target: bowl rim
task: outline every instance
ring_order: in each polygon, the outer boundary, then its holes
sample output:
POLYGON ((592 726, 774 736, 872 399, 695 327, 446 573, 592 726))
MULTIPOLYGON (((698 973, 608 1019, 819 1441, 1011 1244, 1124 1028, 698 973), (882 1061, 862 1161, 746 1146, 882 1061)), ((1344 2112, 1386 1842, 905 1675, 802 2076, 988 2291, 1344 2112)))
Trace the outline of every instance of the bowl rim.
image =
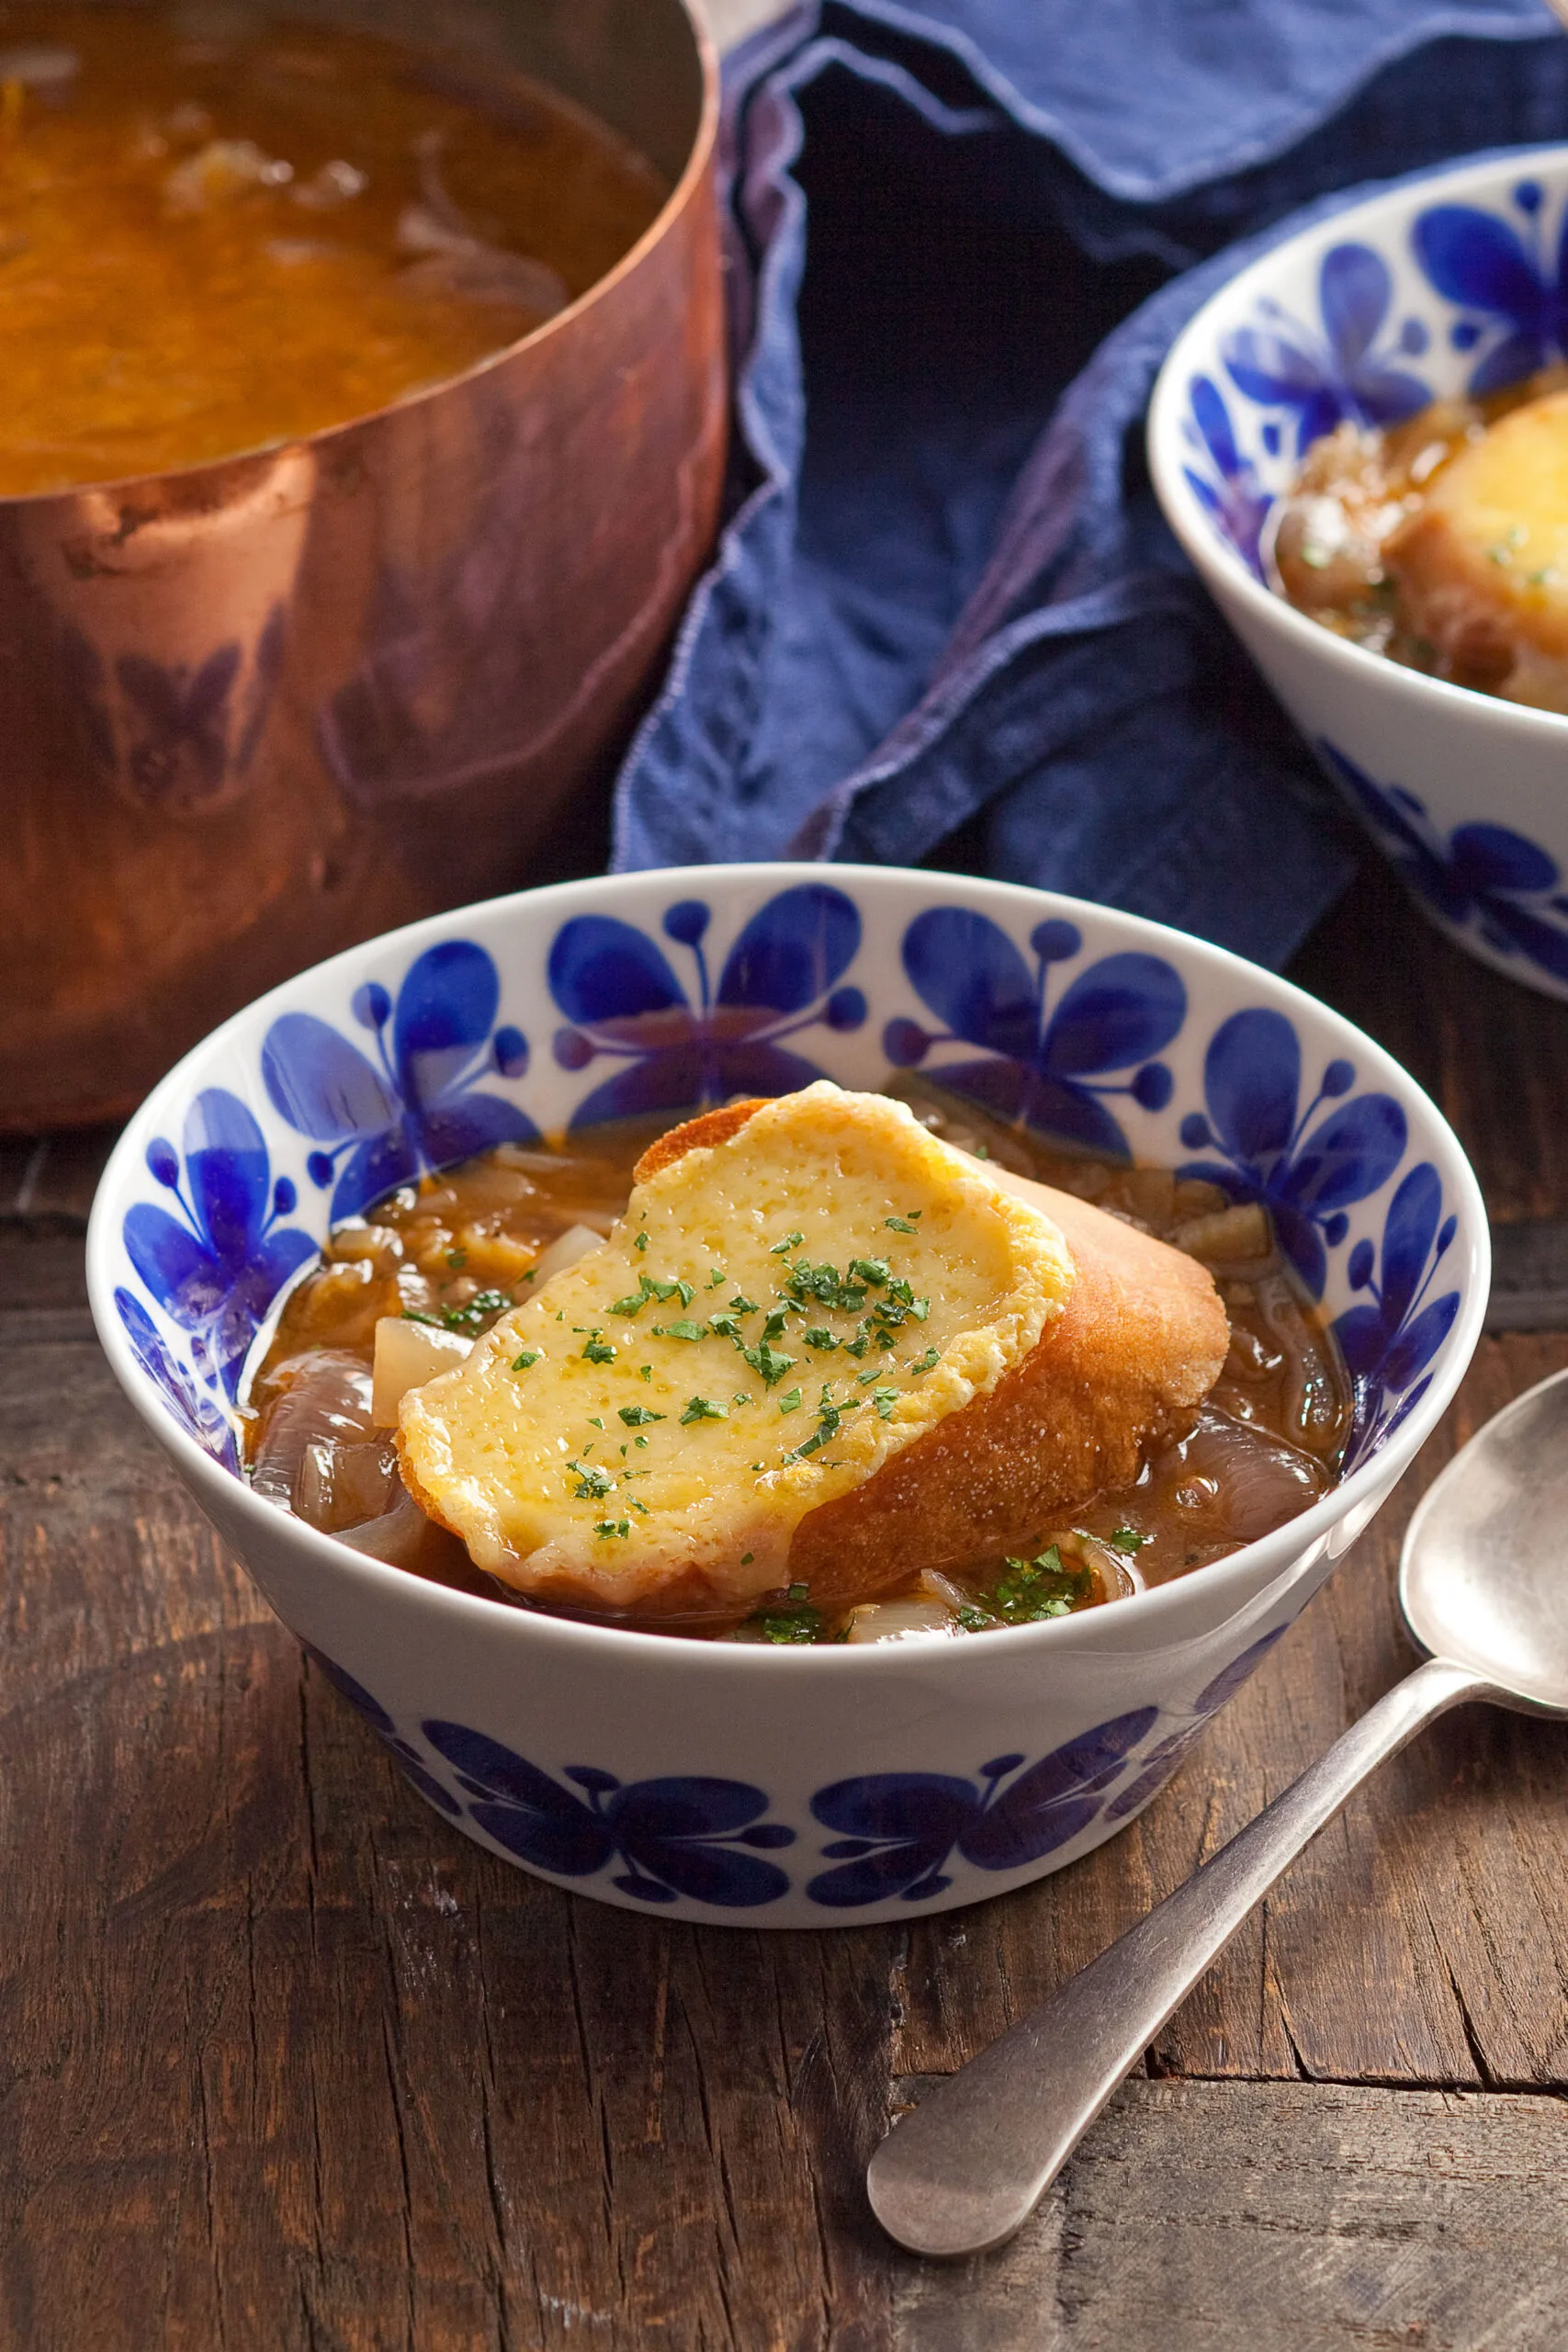
MULTIPOLYGON (((983 1640, 821 1645, 721 1643, 557 1616, 459 1590, 367 1556, 282 1512, 215 1461, 168 1413, 133 1352, 114 1305, 120 1205, 167 1103, 199 1083, 221 1082, 197 1066, 217 1060, 271 1010, 288 1010, 312 983, 362 968, 364 958, 393 949, 415 953, 476 920, 527 922, 539 910, 566 909, 591 892, 596 912, 604 894, 653 886, 708 891, 840 877, 861 888, 923 895, 948 886, 971 904, 1015 912, 1027 903, 1066 918, 1129 926, 1134 937, 1219 975, 1271 991, 1280 1009, 1329 1027, 1359 1057, 1358 1066, 1426 1116, 1431 1135, 1422 1152, 1439 1160, 1452 1209, 1463 1209, 1469 1241, 1469 1293, 1424 1397, 1385 1443, 1307 1510, 1229 1556, 1198 1570, 1204 1590, 1231 1600, 1213 1616, 1222 1624, 1239 1611, 1263 1567, 1265 1586, 1366 1502, 1369 1519, 1432 1431, 1465 1374, 1483 1328, 1492 1272, 1489 1224, 1479 1182, 1459 1139, 1438 1106, 1387 1050, 1327 1004, 1238 955, 1146 917, 1026 885, 907 867, 761 860, 649 869, 549 884, 454 909, 375 936, 294 976, 236 1012, 189 1051, 152 1089, 118 1136, 95 1193, 86 1238, 87 1292, 96 1334, 118 1380, 199 1502, 208 1492, 265 1536, 294 1545, 362 1600, 469 1620, 475 1629, 560 1651, 593 1650, 632 1667, 660 1656, 694 1672, 780 1672, 766 1661, 787 1655, 794 1673, 891 1672, 940 1658, 978 1666, 1004 1641, 1008 1657, 1021 1657, 1021 1644, 1097 1647, 1102 1610, 991 1632, 983 1640)), ((1190 1609, 1193 1577, 1183 1575, 1109 1605, 1118 1623, 1156 1627, 1190 1609)))
MULTIPOLYGON (((335 439, 414 408, 472 381, 569 327, 633 273, 687 209, 694 191, 710 168, 717 141, 722 97, 718 51, 700 0, 671 0, 691 37, 701 85, 697 119, 683 164, 654 216, 636 240, 575 299, 534 329, 432 383, 417 386, 378 406, 303 435, 276 436, 217 457, 149 471, 91 480, 51 490, 0 493, 0 515, 102 493, 118 495, 154 484, 174 484, 189 494, 200 480, 236 467, 257 466, 288 451, 319 452, 335 439)), ((593 109, 518 67, 505 68, 517 79, 535 82, 571 113, 592 116, 593 109)), ((444 53, 436 42, 394 37, 434 58, 444 53)), ((475 58, 476 72, 485 61, 475 58)))
POLYGON ((1275 243, 1213 289, 1185 324, 1161 364, 1152 390, 1144 437, 1150 476, 1163 516, 1202 580, 1221 596, 1237 601, 1247 616, 1352 679, 1380 676, 1385 691, 1429 715, 1462 713, 1477 724, 1514 727, 1551 743, 1568 724, 1568 715, 1507 701, 1406 667, 1325 628, 1255 577, 1234 548, 1215 538, 1184 476, 1180 454, 1180 409, 1197 346, 1207 339, 1221 306, 1269 285, 1275 268, 1321 243, 1326 244, 1379 212, 1397 210, 1403 198, 1437 187, 1483 189, 1531 164, 1560 166, 1568 190, 1568 141, 1559 141, 1484 152, 1384 182, 1359 202, 1335 209, 1275 243))

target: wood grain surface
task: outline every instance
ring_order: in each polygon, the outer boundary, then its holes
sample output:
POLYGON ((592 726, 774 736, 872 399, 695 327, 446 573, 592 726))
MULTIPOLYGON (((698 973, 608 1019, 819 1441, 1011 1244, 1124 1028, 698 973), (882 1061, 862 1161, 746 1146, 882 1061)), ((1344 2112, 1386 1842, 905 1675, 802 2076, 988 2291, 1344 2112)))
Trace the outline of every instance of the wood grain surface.
MULTIPOLYGON (((1383 1771, 1302 1860, 1175 2018, 1027 2233, 1004 2255, 946 2272, 896 2256, 868 2218, 861 2167, 920 2076, 951 2069, 1179 1881, 1409 1666, 1391 1594, 1400 1534, 1420 1489, 1480 1419, 1568 1357, 1568 1336, 1521 1309, 1484 1340, 1459 1402, 1392 1503, 1150 1811, 1110 1846, 1032 1889, 929 1922, 799 1935, 691 1928, 614 1911, 532 1880, 463 1840, 412 1793, 227 1557, 119 1394, 91 1335, 81 1282, 82 1227, 106 1136, 0 1148, 0 2346, 7 2352, 139 2352, 671 2346, 673 2352, 995 2352, 1413 2346, 1506 2352, 1562 2340, 1568 2067, 1568 1732, 1476 1708, 1446 1718, 1383 1771)), ((1568 1215, 1568 1013, 1479 970, 1421 929, 1374 872, 1310 944, 1300 975, 1385 1039, 1448 1105, 1517 1246, 1522 1300, 1568 1293, 1558 1241, 1568 1215)))

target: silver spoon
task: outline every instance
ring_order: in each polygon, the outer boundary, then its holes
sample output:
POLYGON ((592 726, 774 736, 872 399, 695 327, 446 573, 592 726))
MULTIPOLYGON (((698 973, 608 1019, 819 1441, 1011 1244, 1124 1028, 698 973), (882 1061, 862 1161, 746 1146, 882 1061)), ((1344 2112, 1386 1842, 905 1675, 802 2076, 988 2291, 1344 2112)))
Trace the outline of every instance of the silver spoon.
POLYGON ((885 2139, 867 2169, 869 2199, 881 2225, 903 2246, 928 2256, 956 2257, 992 2250, 1017 2232, 1114 2090, 1258 1902, 1375 1767, 1443 1711, 1477 1698, 1538 1715, 1568 1713, 1568 1371, 1540 1383, 1487 1423, 1446 1468, 1419 1503, 1404 1541, 1398 1590, 1407 1627, 1428 1657, 1185 1884, 982 2053, 937 2087, 885 2139))

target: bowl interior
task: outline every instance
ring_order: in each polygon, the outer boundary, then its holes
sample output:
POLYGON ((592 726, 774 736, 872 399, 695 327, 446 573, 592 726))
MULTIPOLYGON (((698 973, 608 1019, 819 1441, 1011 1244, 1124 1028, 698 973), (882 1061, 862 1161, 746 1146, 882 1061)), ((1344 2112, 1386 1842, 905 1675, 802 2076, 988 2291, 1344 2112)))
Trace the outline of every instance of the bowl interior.
POLYGON ((1161 1162, 1207 1176, 1236 1199, 1264 1199, 1304 1285, 1332 1319, 1359 1392, 1350 1466, 1368 1464, 1430 1397, 1434 1411, 1469 1357, 1484 1301, 1488 1263, 1484 1212, 1469 1166, 1438 1113, 1383 1052, 1324 1007, 1241 960, 1137 919, 1031 890, 953 877, 845 868, 738 865, 570 884, 438 918, 353 950, 282 987, 216 1032, 155 1090, 116 1148, 95 1207, 88 1268, 97 1325, 122 1379, 174 1441, 239 1476, 234 1413, 251 1351, 335 1219, 363 1210, 392 1186, 509 1138, 528 1141, 637 1114, 677 1117, 742 1093, 776 1094, 822 1077, 874 1087, 892 1069, 919 1069, 994 1116, 1094 1155, 1161 1162))
POLYGON ((1161 493, 1179 528, 1260 585, 1265 578, 1259 544, 1274 502, 1288 487, 1308 444, 1346 419, 1364 427, 1393 424, 1438 398, 1491 392, 1568 356, 1558 285, 1558 254, 1568 211, 1568 149, 1529 150, 1418 176, 1322 220, 1263 256, 1214 294, 1190 323, 1165 362, 1151 418, 1151 447, 1161 493))

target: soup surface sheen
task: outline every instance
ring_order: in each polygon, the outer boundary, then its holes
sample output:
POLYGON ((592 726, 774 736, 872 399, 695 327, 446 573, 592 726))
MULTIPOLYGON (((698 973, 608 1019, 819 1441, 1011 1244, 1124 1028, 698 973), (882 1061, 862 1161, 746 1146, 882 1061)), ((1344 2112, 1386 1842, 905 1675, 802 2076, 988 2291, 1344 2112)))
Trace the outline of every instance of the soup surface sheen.
POLYGON ((651 165, 607 126, 522 76, 490 69, 482 84, 411 46, 332 28, 272 23, 242 29, 220 12, 164 17, 118 7, 0 6, 0 311, 6 340, 6 399, 0 408, 0 495, 35 492, 200 463, 341 424, 456 374, 531 331, 606 273, 651 222, 669 191, 651 165))
MULTIPOLYGON (((1043 1528, 1020 1556, 978 1558, 959 1577, 932 1577, 913 1559, 906 1589, 829 1618, 801 1586, 776 1594, 742 1623, 662 1621, 647 1631, 787 1644, 983 1632, 1077 1611, 1199 1568, 1268 1533, 1308 1507, 1337 1482, 1352 1399, 1336 1346, 1303 1297, 1260 1206, 1234 1207, 1216 1188, 1152 1169, 1059 1155, 917 1082, 890 1085, 934 1131, 960 1148, 1088 1199, 1189 1251, 1211 1268, 1231 1318, 1232 1346, 1220 1377, 1187 1434, 1153 1451, 1133 1487, 1097 1498, 1066 1524, 1043 1528)), ((479 1573, 456 1538, 423 1519, 402 1492, 390 1433, 371 1425, 370 1387, 377 1320, 402 1315, 472 1339, 522 1298, 545 1251, 575 1227, 606 1234, 628 1198, 635 1162, 665 1123, 603 1128, 556 1151, 508 1146, 400 1192, 335 1228, 319 1264, 290 1295, 250 1393, 247 1450, 254 1482, 275 1501, 405 1568, 513 1605, 531 1605, 479 1573)))

